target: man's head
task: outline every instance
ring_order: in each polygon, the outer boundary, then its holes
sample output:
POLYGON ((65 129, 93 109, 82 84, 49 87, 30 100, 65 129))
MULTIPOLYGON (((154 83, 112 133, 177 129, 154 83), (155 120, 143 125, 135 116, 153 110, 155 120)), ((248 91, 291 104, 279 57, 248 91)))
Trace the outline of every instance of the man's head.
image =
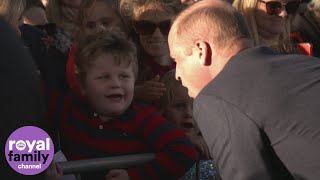
POLYGON ((230 58, 242 49, 248 47, 251 41, 249 32, 245 22, 241 14, 234 9, 229 3, 219 0, 203 0, 193 5, 181 13, 174 22, 169 34, 169 43, 170 53, 177 63, 176 70, 176 78, 182 81, 182 84, 188 88, 189 96, 196 97, 201 90, 221 71, 230 58))

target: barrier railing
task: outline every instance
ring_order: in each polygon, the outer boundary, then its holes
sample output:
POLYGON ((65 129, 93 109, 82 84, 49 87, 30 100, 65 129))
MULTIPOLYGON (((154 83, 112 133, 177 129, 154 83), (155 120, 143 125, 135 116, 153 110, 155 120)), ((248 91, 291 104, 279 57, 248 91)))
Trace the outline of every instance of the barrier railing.
POLYGON ((139 154, 133 155, 117 156, 109 157, 84 160, 71 161, 59 162, 57 163, 61 168, 64 175, 71 174, 77 174, 85 172, 94 171, 98 171, 108 169, 126 168, 139 165, 148 162, 152 161, 155 157, 155 155, 151 153, 146 153, 148 154, 139 154))

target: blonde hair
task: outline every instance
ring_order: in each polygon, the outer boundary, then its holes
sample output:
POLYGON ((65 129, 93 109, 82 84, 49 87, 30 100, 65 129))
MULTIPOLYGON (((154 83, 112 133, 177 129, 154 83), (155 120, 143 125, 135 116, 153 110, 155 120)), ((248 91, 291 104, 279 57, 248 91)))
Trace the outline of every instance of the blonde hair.
POLYGON ((49 0, 48 4, 46 8, 46 12, 47 18, 49 22, 54 23, 59 27, 63 27, 63 22, 64 24, 63 17, 61 8, 62 4, 61 0, 49 0))
POLYGON ((86 76, 87 70, 97 58, 99 56, 103 54, 111 54, 114 58, 117 65, 125 64, 129 66, 131 64, 136 78, 138 72, 137 59, 137 52, 134 43, 126 39, 126 36, 122 33, 118 31, 114 31, 113 29, 109 29, 101 32, 83 37, 78 43, 76 47, 75 59, 76 69, 77 69, 76 74, 82 81, 86 76))
MULTIPOLYGON (((236 9, 240 11, 245 18, 249 27, 249 30, 254 40, 254 44, 256 45, 260 45, 261 42, 260 41, 256 19, 256 9, 258 5, 258 0, 234 0, 233 5, 236 9)), ((279 41, 280 42, 286 41, 289 37, 290 31, 290 20, 289 17, 285 25, 285 31, 280 34, 279 41)))
POLYGON ((120 5, 120 12, 123 17, 125 17, 131 21, 133 21, 138 20, 139 16, 144 12, 147 10, 152 9, 157 9, 166 11, 175 15, 179 13, 179 12, 186 6, 182 4, 180 0, 121 0, 120 5))
POLYGON ((311 10, 320 12, 320 1, 318 0, 312 0, 308 5, 309 9, 311 9, 311 10))
MULTIPOLYGON (((49 0, 48 4, 46 8, 46 12, 47 18, 50 23, 55 23, 57 27, 58 27, 69 33, 72 33, 77 30, 76 28, 77 22, 73 22, 77 20, 75 19, 71 19, 65 16, 65 15, 63 12, 63 8, 67 6, 63 3, 63 0, 49 0)), ((74 8, 75 11, 77 11, 77 8, 74 8)))
POLYGON ((0 16, 4 18, 4 20, 8 22, 8 23, 13 25, 21 16, 26 6, 26 1, 24 0, 0 0, 0 16))
POLYGON ((177 80, 176 81, 175 74, 175 69, 168 72, 161 78, 161 82, 164 83, 166 90, 163 95, 160 99, 158 105, 157 103, 157 108, 161 111, 162 111, 172 102, 175 97, 174 89, 177 87, 183 87, 181 82, 177 80))

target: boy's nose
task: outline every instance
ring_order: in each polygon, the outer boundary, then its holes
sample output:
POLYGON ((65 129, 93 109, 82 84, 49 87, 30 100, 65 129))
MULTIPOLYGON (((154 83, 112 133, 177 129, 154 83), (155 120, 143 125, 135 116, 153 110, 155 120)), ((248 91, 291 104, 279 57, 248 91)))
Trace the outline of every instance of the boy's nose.
POLYGON ((101 23, 99 24, 98 25, 96 29, 96 33, 98 33, 106 30, 106 27, 102 24, 101 23))
POLYGON ((119 88, 121 85, 119 78, 113 78, 111 83, 111 87, 114 88, 119 88))

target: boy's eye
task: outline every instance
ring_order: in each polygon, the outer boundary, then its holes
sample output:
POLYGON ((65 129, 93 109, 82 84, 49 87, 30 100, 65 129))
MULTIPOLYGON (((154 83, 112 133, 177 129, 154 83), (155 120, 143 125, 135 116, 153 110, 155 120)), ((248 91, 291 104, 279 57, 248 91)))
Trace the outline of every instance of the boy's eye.
POLYGON ((95 79, 108 79, 109 77, 109 75, 105 75, 101 76, 99 76, 95 79))
POLYGON ((94 22, 88 22, 87 21, 86 26, 88 29, 92 29, 96 28, 96 23, 94 22))
POLYGON ((110 21, 102 21, 102 23, 101 23, 104 27, 108 27, 110 25, 110 21))
POLYGON ((126 74, 121 74, 120 77, 124 79, 129 78, 130 78, 130 76, 126 74))

